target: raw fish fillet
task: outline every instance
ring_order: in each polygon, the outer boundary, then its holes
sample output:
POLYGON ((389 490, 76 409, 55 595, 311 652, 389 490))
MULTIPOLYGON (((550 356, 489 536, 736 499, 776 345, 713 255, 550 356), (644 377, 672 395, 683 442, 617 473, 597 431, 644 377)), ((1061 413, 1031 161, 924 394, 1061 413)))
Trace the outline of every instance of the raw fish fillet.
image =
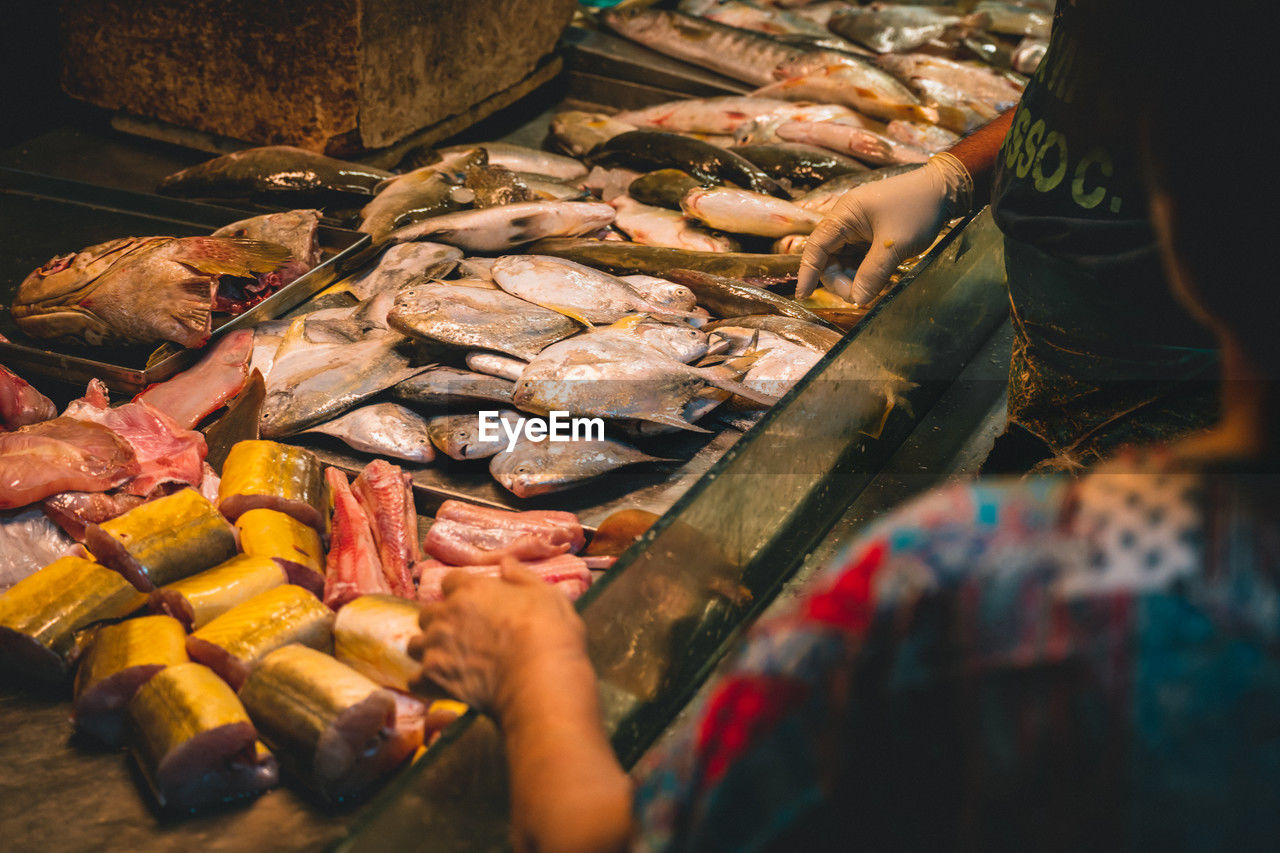
MULTIPOLYGON (((521 567, 536 574, 545 582, 562 590, 570 600, 575 600, 591 586, 592 577, 585 561, 575 555, 563 554, 549 559, 520 563, 521 567)), ((449 566, 434 560, 426 560, 419 564, 419 600, 425 603, 443 600, 442 584, 445 577, 455 571, 486 577, 499 577, 502 567, 495 565, 449 566)))
POLYGON ((27 427, 16 432, 0 434, 0 510, 27 505, 63 491, 103 491, 121 485, 141 472, 141 467, 129 442, 112 430, 102 425, 62 416, 27 427))
POLYGON ((372 593, 390 593, 391 589, 384 576, 368 517, 351 491, 345 473, 332 467, 325 469, 325 477, 333 497, 334 509, 330 548, 327 556, 324 603, 336 610, 360 595, 372 593))
POLYGON ((203 461, 208 451, 203 434, 182 428, 169 416, 144 401, 139 400, 113 408, 108 406, 104 386, 96 379, 91 382, 85 397, 69 404, 63 416, 101 424, 119 434, 132 446, 141 470, 125 487, 126 493, 147 496, 160 484, 176 483, 198 487, 204 478, 203 461))
POLYGON ((573 513, 562 511, 536 510, 517 512, 486 507, 453 500, 448 500, 441 504, 436 517, 467 524, 473 526, 534 532, 549 528, 561 529, 569 538, 571 553, 577 553, 585 543, 585 535, 580 521, 573 513))
POLYGON ((437 560, 455 565, 478 565, 497 564, 507 557, 523 560, 540 560, 579 550, 585 541, 581 525, 573 514, 565 512, 541 511, 513 512, 476 506, 457 501, 446 501, 441 506, 424 542, 424 552, 437 560))
POLYGON ((164 382, 151 386, 138 395, 135 401, 144 401, 168 415, 181 427, 191 429, 205 417, 218 409, 242 390, 248 379, 250 359, 253 351, 254 330, 246 329, 232 332, 216 342, 196 365, 164 382))
POLYGON ((0 365, 0 431, 7 429, 15 429, 51 419, 57 414, 55 405, 26 381, 0 365))
POLYGON ((420 559, 417 537, 417 518, 410 477, 398 467, 379 458, 370 462, 352 484, 351 490, 369 520, 384 575, 392 593, 403 598, 414 598, 417 594, 408 568, 420 559))

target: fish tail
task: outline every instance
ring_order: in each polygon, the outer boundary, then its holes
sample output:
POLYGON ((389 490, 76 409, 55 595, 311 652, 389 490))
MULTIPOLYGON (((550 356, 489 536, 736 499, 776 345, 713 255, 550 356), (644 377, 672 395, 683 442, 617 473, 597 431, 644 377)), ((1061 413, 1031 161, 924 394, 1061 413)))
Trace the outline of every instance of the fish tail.
POLYGON ((705 376, 706 381, 712 385, 761 406, 770 407, 777 403, 780 398, 757 391, 736 380, 725 379, 712 376, 705 376))

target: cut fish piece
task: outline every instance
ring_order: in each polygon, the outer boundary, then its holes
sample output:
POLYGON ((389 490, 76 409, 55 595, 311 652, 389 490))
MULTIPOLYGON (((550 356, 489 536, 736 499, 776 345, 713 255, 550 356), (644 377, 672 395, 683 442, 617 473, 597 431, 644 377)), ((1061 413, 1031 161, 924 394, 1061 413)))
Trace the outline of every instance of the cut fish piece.
POLYGON ((186 630, 198 629, 235 606, 264 592, 287 582, 286 572, 276 561, 268 557, 241 554, 220 565, 152 591, 150 598, 150 607, 153 611, 165 613, 179 621, 186 630))
POLYGON ((384 576, 392 593, 403 598, 415 598, 415 590, 409 567, 420 558, 417 537, 417 516, 410 475, 384 460, 372 460, 351 485, 351 491, 368 518, 384 576))
MULTIPOLYGON (((575 600, 590 587, 593 579, 584 559, 573 555, 564 554, 542 560, 522 562, 520 567, 535 574, 545 582, 559 588, 571 600, 575 600)), ((455 571, 482 577, 500 577, 502 569, 500 565, 457 566, 447 565, 434 560, 423 561, 419 574, 419 600, 425 603, 443 600, 442 585, 445 577, 455 571)))
POLYGON ((253 354, 254 331, 250 329, 234 331, 218 340, 193 367, 164 382, 149 387, 135 398, 165 413, 182 428, 191 429, 207 416, 220 408, 243 389, 248 379, 250 360, 253 354))
POLYGON ((235 524, 243 554, 272 558, 283 567, 290 582, 301 586, 318 597, 322 595, 324 584, 324 552, 319 534, 311 527, 282 512, 265 508, 260 508, 241 513, 235 524))
POLYGON ((345 474, 336 468, 326 468, 325 477, 334 499, 333 531, 326 563, 324 603, 336 610, 360 595, 374 593, 390 593, 391 589, 384 575, 369 518, 351 490, 345 474))
POLYGON ((382 686, 407 691, 420 669, 419 663, 407 653, 409 641, 420 632, 419 623, 420 606, 417 601, 386 595, 365 595, 354 599, 340 610, 334 623, 335 655, 341 661, 382 686))
POLYGON ((233 447, 224 464, 219 491, 219 509, 233 522, 244 512, 257 508, 274 509, 285 513, 323 534, 327 531, 328 503, 322 466, 314 454, 302 449, 264 440, 240 441, 233 447))

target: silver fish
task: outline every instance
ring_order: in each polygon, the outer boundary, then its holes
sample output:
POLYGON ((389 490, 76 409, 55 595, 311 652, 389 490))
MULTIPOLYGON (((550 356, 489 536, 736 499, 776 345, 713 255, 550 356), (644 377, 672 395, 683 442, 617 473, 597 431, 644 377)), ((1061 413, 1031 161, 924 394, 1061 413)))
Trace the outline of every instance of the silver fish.
POLYGON ((619 276, 650 302, 678 311, 692 311, 696 305, 696 297, 690 289, 684 286, 659 277, 640 274, 619 276))
POLYGON ((489 472, 500 484, 518 497, 524 498, 564 490, 583 483, 621 467, 648 462, 670 461, 649 455, 623 442, 611 439, 583 441, 553 442, 519 441, 510 452, 498 452, 491 458, 489 472))
POLYGON ((708 337, 701 331, 683 322, 663 322, 650 319, 643 315, 636 314, 610 325, 596 328, 589 333, 599 340, 604 336, 613 336, 625 345, 641 344, 654 349, 687 365, 701 358, 708 353, 708 337))
POLYGON ((616 216, 612 206, 598 202, 537 201, 446 214, 403 227, 391 233, 388 238, 392 243, 426 239, 441 242, 471 251, 501 252, 545 237, 586 235, 610 224, 616 216))
MULTIPOLYGON (((479 416, 476 412, 465 414, 441 415, 430 419, 427 429, 433 443, 438 450, 453 459, 466 460, 488 458, 505 449, 510 440, 501 425, 497 429, 497 438, 481 438, 479 416)), ((496 410, 498 419, 514 429, 521 417, 519 413, 509 409, 496 410)))
POLYGON ((441 155, 446 155, 470 151, 480 146, 487 154, 488 162, 493 165, 503 166, 515 172, 533 173, 568 180, 574 180, 585 176, 588 170, 582 163, 570 157, 512 144, 496 142, 487 142, 479 145, 457 145, 440 149, 441 155))
POLYGON ((579 111, 566 111, 555 114, 550 123, 550 136, 560 148, 576 158, 585 155, 598 145, 622 133, 636 129, 636 126, 616 117, 604 114, 579 111))
POLYGON ((679 212, 638 202, 626 195, 619 195, 610 202, 617 212, 615 226, 638 244, 708 252, 729 252, 738 248, 732 239, 722 234, 715 234, 689 221, 679 212))
POLYGON ((777 238, 790 234, 808 234, 817 226, 822 217, 790 202, 762 194, 730 187, 715 187, 707 189, 694 189, 685 195, 681 203, 686 215, 717 229, 737 233, 777 238))
POLYGON ((415 242, 391 246, 379 258, 375 265, 346 281, 347 287, 357 298, 363 300, 382 292, 393 292, 422 277, 425 272, 439 262, 462 259, 462 252, 456 247, 427 242, 415 242))
POLYGON ((527 363, 523 360, 500 355, 495 353, 478 351, 466 354, 465 361, 468 368, 477 372, 499 377, 514 382, 518 380, 527 363))
POLYGON ((401 382, 390 390, 396 400, 425 408, 442 409, 458 406, 474 407, 478 403, 497 403, 505 405, 511 404, 515 386, 513 382, 489 375, 440 365, 427 368, 411 378, 401 382))
POLYGON ((388 318, 391 328, 413 337, 426 339, 468 350, 483 349, 506 353, 527 360, 538 354, 543 348, 576 332, 579 327, 574 321, 560 313, 536 305, 502 291, 442 284, 401 289, 388 318))
POLYGON ((435 456, 428 433, 428 422, 415 412, 394 403, 380 403, 355 409, 331 421, 303 430, 302 434, 315 433, 328 435, 339 439, 354 449, 366 453, 421 464, 431 463, 435 456))
POLYGON ((711 334, 729 339, 733 345, 729 351, 731 355, 753 351, 757 356, 740 382, 746 386, 766 394, 781 397, 822 359, 823 354, 805 346, 800 345, 768 331, 730 326, 720 326, 711 334))
POLYGON ((567 315, 586 324, 614 322, 629 314, 643 312, 659 316, 682 316, 684 312, 677 312, 646 300, 631 286, 614 276, 566 259, 535 255, 509 255, 498 259, 492 267, 495 282, 508 293, 567 315))
POLYGON ((419 168, 384 182, 375 196, 361 211, 362 220, 359 229, 380 241, 398 227, 465 207, 467 198, 457 193, 462 181, 462 174, 468 168, 484 164, 485 158, 483 151, 470 151, 446 156, 440 162, 419 168))

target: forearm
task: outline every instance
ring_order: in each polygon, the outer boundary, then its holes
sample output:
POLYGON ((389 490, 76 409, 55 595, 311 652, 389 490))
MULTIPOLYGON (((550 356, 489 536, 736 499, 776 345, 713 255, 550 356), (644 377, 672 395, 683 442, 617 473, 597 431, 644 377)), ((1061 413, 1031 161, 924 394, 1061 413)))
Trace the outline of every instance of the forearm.
POLYGON ((979 207, 990 199, 994 169, 999 151, 1010 129, 1016 108, 1003 113, 954 145, 948 152, 957 158, 967 169, 974 182, 974 200, 979 207))
POLYGON ((505 739, 510 777, 514 844, 518 850, 557 851, 603 851, 624 849, 629 841, 631 829, 631 784, 616 758, 602 728, 593 671, 585 656, 578 660, 544 663, 541 672, 525 672, 521 686, 507 701, 499 717, 505 739))

